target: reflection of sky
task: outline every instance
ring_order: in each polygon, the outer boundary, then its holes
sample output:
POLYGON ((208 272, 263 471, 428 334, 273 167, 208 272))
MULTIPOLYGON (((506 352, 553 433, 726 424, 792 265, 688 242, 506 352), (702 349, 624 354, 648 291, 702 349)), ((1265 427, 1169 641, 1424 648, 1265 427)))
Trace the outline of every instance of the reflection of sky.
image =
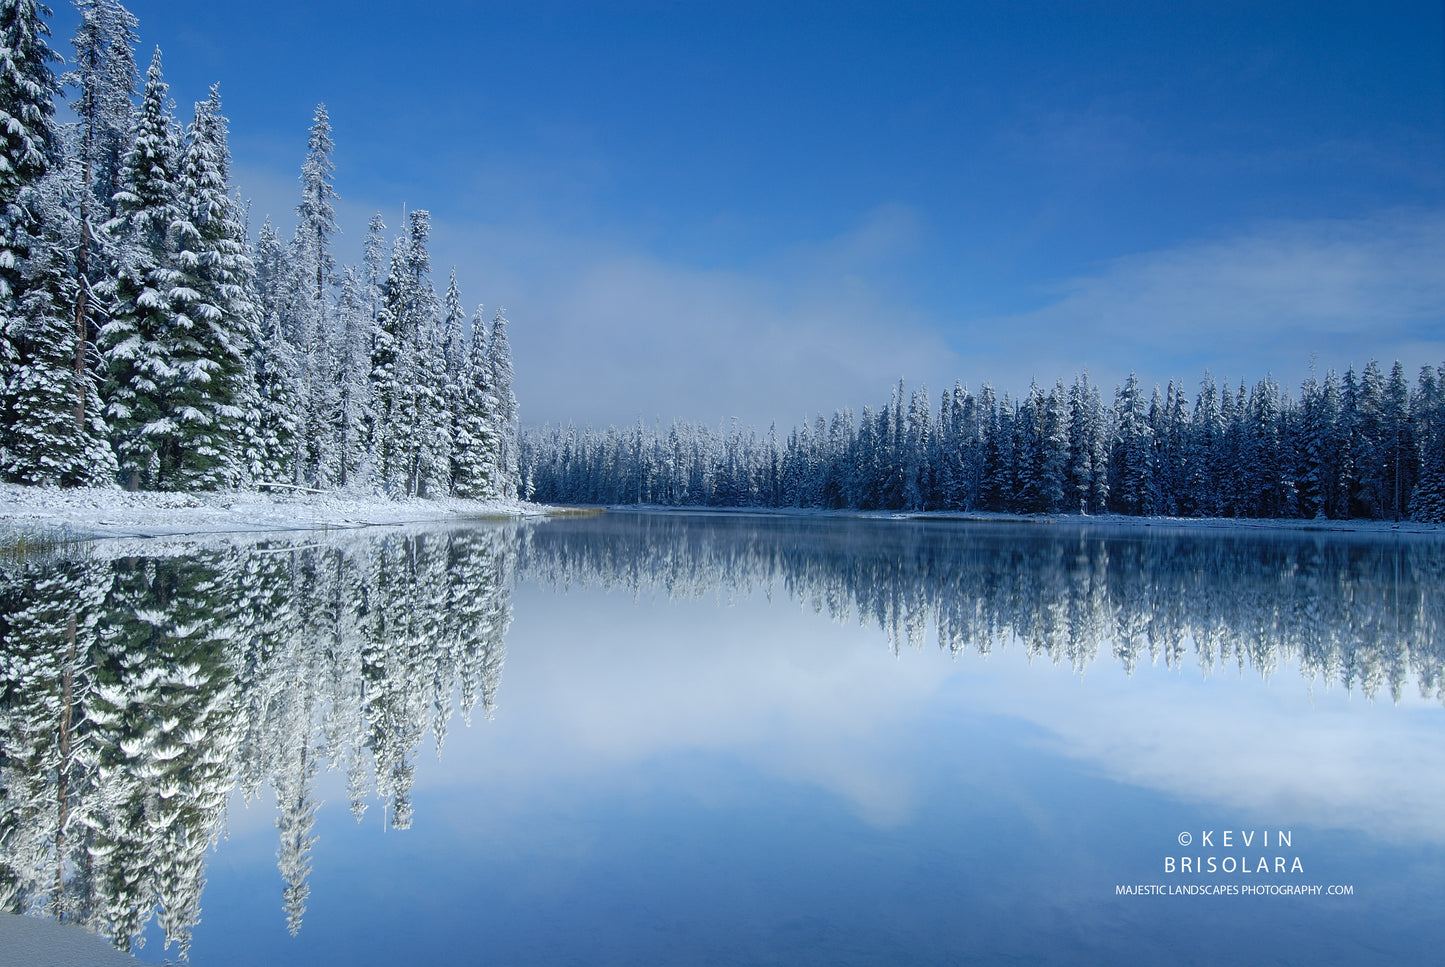
POLYGON ((299 939, 285 936, 272 830, 255 805, 231 821, 231 840, 211 859, 194 959, 203 964, 288 962, 629 963, 956 963, 966 957, 1101 963, 1172 963, 1196 949, 1205 961, 1351 963, 1380 959, 1414 962, 1444 939, 1431 894, 1442 880, 1442 788, 1441 709, 1413 700, 1394 706, 1308 685, 1288 669, 1264 684, 1254 672, 1210 677, 1143 666, 1128 680, 1118 665, 1097 664, 1082 681, 1066 669, 1028 662, 1020 649, 955 661, 931 648, 892 656, 879 630, 836 625, 781 598, 676 602, 576 590, 565 595, 523 586, 517 595, 496 720, 451 729, 439 762, 428 747, 419 756, 414 829, 383 832, 375 805, 359 827, 350 822, 340 781, 324 777, 310 908, 299 939), (1158 872, 1180 829, 1291 828, 1310 883, 1354 883, 1354 898, 1114 898, 1114 883, 1189 881, 1158 872))
POLYGON ((1027 660, 1020 645, 985 659, 971 655, 955 661, 931 648, 893 658, 878 630, 836 625, 783 600, 768 608, 762 601, 633 603, 627 596, 574 591, 561 597, 525 588, 520 591, 495 731, 510 734, 478 749, 454 733, 444 756, 448 770, 459 756, 479 755, 478 767, 544 779, 690 749, 728 750, 771 772, 833 790, 874 824, 906 820, 915 780, 896 759, 898 743, 920 741, 911 731, 922 708, 958 706, 1024 721, 1036 728, 1019 732, 1112 778, 1278 823, 1281 810, 1298 822, 1348 827, 1378 835, 1445 838, 1445 754, 1441 708, 1408 692, 1398 707, 1302 680, 1292 668, 1279 669, 1268 684, 1256 672, 1216 673, 1205 682, 1187 659, 1182 672, 1142 664, 1131 679, 1111 661, 1096 663, 1082 681, 1069 670, 1027 660))

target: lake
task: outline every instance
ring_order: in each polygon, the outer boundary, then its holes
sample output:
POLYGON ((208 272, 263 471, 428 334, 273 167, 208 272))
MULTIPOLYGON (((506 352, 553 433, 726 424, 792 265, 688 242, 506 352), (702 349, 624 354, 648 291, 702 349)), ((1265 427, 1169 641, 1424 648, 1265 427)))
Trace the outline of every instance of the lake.
POLYGON ((144 958, 227 964, 1336 964, 1433 962, 1445 941, 1445 542, 1440 535, 677 513, 612 513, 529 524, 305 533, 251 539, 108 542, 0 563, 0 908, 84 924, 144 958))

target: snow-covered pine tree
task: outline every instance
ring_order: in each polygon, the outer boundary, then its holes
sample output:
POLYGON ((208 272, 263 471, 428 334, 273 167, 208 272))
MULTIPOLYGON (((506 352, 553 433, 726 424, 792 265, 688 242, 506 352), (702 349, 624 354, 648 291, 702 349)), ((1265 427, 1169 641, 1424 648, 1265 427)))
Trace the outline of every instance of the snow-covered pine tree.
POLYGON ((1320 488, 1322 506, 1327 517, 1348 517, 1348 490, 1345 480, 1350 460, 1348 433, 1343 427, 1342 397, 1338 378, 1332 369, 1326 373, 1321 392, 1320 405, 1324 436, 1320 450, 1322 456, 1320 488))
POLYGON ((1169 449, 1166 398, 1155 383, 1145 415, 1150 446, 1149 457, 1150 471, 1148 475, 1143 513, 1150 516, 1168 513, 1165 495, 1168 477, 1169 449))
POLYGON ((1011 496, 1013 505, 1010 509, 1025 513, 1036 513, 1045 510, 1046 505, 1042 490, 1042 447, 1041 434, 1045 402, 1043 394, 1035 379, 1031 381, 1028 393, 1018 408, 1018 418, 1014 425, 1013 447, 1017 463, 1017 488, 1011 496))
POLYGON ((117 216, 106 228, 119 239, 115 274, 99 290, 110 310, 98 336, 107 374, 104 398, 121 475, 128 488, 164 486, 174 463, 174 417, 167 396, 174 368, 167 354, 166 338, 171 319, 169 293, 175 280, 169 228, 186 216, 178 200, 174 126, 167 104, 168 85, 164 81, 158 47, 149 68, 140 111, 136 117, 131 146, 123 163, 120 190, 116 193, 117 216))
POLYGON ((1219 471, 1224 441, 1220 399, 1218 387, 1212 375, 1206 370, 1191 414, 1190 431, 1189 512, 1197 516, 1219 516, 1221 503, 1219 471))
POLYGON ((35 0, 0 0, 0 379, 8 380, 16 362, 14 305, 23 299, 23 268, 29 255, 27 239, 40 235, 35 214, 22 204, 21 191, 36 184, 57 159, 54 99, 59 87, 50 65, 61 59, 46 43, 50 31, 44 19, 51 10, 35 0))
POLYGON ((119 186, 119 177, 130 134, 133 110, 132 100, 139 78, 134 51, 138 40, 136 19, 118 0, 74 0, 81 19, 72 42, 76 66, 64 76, 64 82, 77 88, 74 109, 80 125, 79 152, 85 186, 92 195, 83 201, 97 205, 91 216, 100 224, 114 214, 113 197, 119 186))
POLYGON ((372 456, 379 486, 394 494, 418 495, 437 478, 437 421, 442 418, 437 378, 444 371, 437 332, 438 301, 429 280, 430 262, 427 246, 430 224, 428 211, 411 211, 408 234, 396 240, 372 352, 373 408, 371 431, 372 456))
POLYGON ((78 249, 82 232, 73 202, 82 191, 76 164, 65 162, 54 167, 35 185, 21 190, 20 203, 35 214, 17 236, 27 249, 20 300, 11 310, 18 338, 18 360, 5 391, 8 415, 3 472, 8 479, 31 484, 72 486, 113 484, 116 466, 91 369, 77 361, 86 358, 86 346, 71 311, 77 282, 69 256, 78 249), (42 232, 31 237, 30 229, 42 232))
POLYGON ((274 314, 279 317, 283 309, 283 290, 286 274, 286 261, 285 248, 268 215, 259 229, 253 257, 256 273, 256 290, 262 318, 274 314))
MULTIPOLYGON (((932 490, 930 467, 928 457, 931 447, 929 436, 932 421, 929 412, 929 399, 926 386, 913 392, 910 398, 902 443, 903 455, 903 505, 905 509, 920 510, 928 509, 926 495, 932 490)), ((820 448, 826 443, 826 437, 820 416, 817 437, 820 448)), ((820 469, 823 462, 821 457, 817 462, 820 469)))
POLYGON ((288 275, 285 248, 268 216, 259 230, 252 260, 255 274, 254 287, 260 324, 259 338, 253 350, 251 365, 259 398, 259 416, 255 433, 260 445, 252 477, 260 482, 283 483, 294 480, 296 472, 296 452, 302 401, 297 355, 285 318, 291 312, 286 293, 288 275))
POLYGON ((455 489, 457 440, 460 424, 465 406, 463 376, 467 353, 465 334, 466 315, 462 307, 455 266, 453 265, 443 303, 443 319, 440 331, 440 340, 443 368, 441 387, 444 420, 445 466, 445 493, 450 494, 455 489))
POLYGON ((176 269, 167 295, 173 315, 164 337, 171 370, 167 396, 172 419, 170 460, 162 459, 162 487, 180 489, 208 489, 238 486, 248 475, 244 420, 256 391, 249 356, 257 340, 255 295, 247 289, 253 275, 242 226, 227 190, 228 148, 218 92, 214 88, 208 101, 198 102, 182 159, 178 188, 184 216, 171 223, 169 244, 176 269))
POLYGON ((1441 366, 1437 372, 1427 366, 1422 368, 1414 401, 1415 436, 1420 448, 1420 476, 1410 504, 1411 517, 1416 520, 1445 524, 1445 366, 1441 366))
POLYGON ((337 391, 337 417, 334 428, 337 477, 336 484, 341 487, 361 486, 366 482, 369 464, 365 436, 365 428, 371 404, 370 359, 374 321, 367 287, 354 266, 343 269, 335 310, 336 328, 335 362, 337 391))
POLYGON ((1066 391, 1062 380, 1058 380, 1045 401, 1041 416, 1040 431, 1040 492, 1044 510, 1049 513, 1059 513, 1072 510, 1066 498, 1066 486, 1069 461, 1069 411, 1066 391))
POLYGON ((496 496, 499 474, 497 459, 499 448, 496 440, 495 397, 487 349, 487 327, 480 304, 472 321, 470 338, 460 377, 461 387, 455 402, 457 413, 453 455, 453 493, 460 497, 484 499, 496 496))
POLYGON ((367 433, 375 484, 389 493, 404 492, 404 444, 401 422, 410 410, 407 396, 412 375, 412 360, 406 351, 409 342, 407 305, 411 300, 412 279, 406 267, 406 240, 404 236, 396 239, 378 312, 375 336, 371 350, 371 393, 373 401, 367 433))
POLYGON ((1109 440, 1104 412, 1097 386, 1091 383, 1086 370, 1072 384, 1069 397, 1069 428, 1068 509, 1072 511, 1076 504, 1080 513, 1089 514, 1102 513, 1107 509, 1109 440))
POLYGON ((1386 516, 1399 520, 1405 515, 1419 470, 1418 457, 1410 416, 1409 389, 1402 362, 1396 360, 1386 383, 1383 405, 1383 419, 1382 448, 1385 453, 1385 491, 1386 516))
MULTIPOLYGON (((4 407, 0 412, 0 431, 11 426, 8 389, 19 365, 22 320, 19 305, 25 300, 24 266, 30 255, 29 240, 41 235, 38 216, 23 203, 22 194, 37 184, 55 162, 58 153, 57 132, 53 119, 57 82, 50 65, 61 58, 45 42, 50 33, 44 18, 51 10, 33 0, 0 0, 0 390, 4 407)), ((0 452, 8 447, 7 433, 0 433, 0 452)), ((0 461, 9 462, 2 451, 0 461)))
POLYGON ((450 494, 453 408, 449 390, 444 338, 434 307, 432 312, 424 313, 417 346, 418 374, 417 442, 420 446, 416 458, 413 491, 418 496, 442 497, 450 494))
POLYGON ((1111 477, 1110 493, 1116 509, 1121 513, 1137 515, 1147 512, 1152 474, 1152 441, 1144 403, 1137 376, 1131 372, 1124 385, 1116 390, 1114 406, 1114 437, 1110 463, 1111 477))
POLYGON ((301 171, 302 199, 296 210, 298 221, 297 237, 298 241, 297 254, 299 262, 304 266, 308 292, 317 305, 325 305, 329 273, 334 269, 334 259, 330 250, 330 240, 337 232, 334 205, 337 196, 333 185, 334 165, 331 157, 334 150, 328 113, 324 104, 317 104, 308 140, 308 152, 301 171))
POLYGON ((997 511, 1009 511, 1014 509, 1013 498, 1017 490, 1017 479, 1014 441, 1015 407, 1006 391, 995 404, 994 390, 987 382, 981 390, 981 402, 984 408, 986 422, 984 443, 985 453, 981 500, 985 509, 997 511))
MULTIPOLYGON (((297 298, 291 305, 300 310, 296 318, 302 334, 296 353, 299 366, 299 391, 303 406, 298 421, 299 434, 295 458, 297 470, 295 481, 324 489, 332 486, 338 476, 335 427, 338 419, 340 386, 338 376, 339 334, 332 329, 333 314, 328 307, 297 298)), ((298 272, 296 282, 305 282, 305 277, 298 272)))
POLYGON ((260 455, 259 467, 253 470, 253 476, 258 482, 285 483, 294 479, 296 443, 299 433, 298 422, 301 404, 296 354, 279 315, 273 312, 265 316, 258 348, 253 358, 256 385, 260 403, 260 423, 259 427, 260 455))
POLYGON ((1312 364, 1310 372, 1301 387, 1299 422, 1296 461, 1300 508, 1301 515, 1322 519, 1326 517, 1325 481, 1328 475, 1326 450, 1329 430, 1325 422, 1324 398, 1312 364))
POLYGON ((306 410, 301 423, 303 438, 299 461, 301 478, 317 486, 327 488, 340 476, 335 436, 340 404, 339 356, 343 352, 328 295, 334 264, 330 241, 337 232, 334 207, 336 195, 333 185, 334 165, 330 121, 324 104, 317 104, 309 134, 307 155, 300 176, 302 198, 296 209, 298 223, 290 254, 291 303, 306 410))
MULTIPOLYGON (((79 374, 89 370, 89 347, 95 336, 91 289, 102 280, 112 257, 110 240, 102 228, 115 215, 114 200, 120 168, 132 125, 132 100, 138 80, 134 51, 137 38, 135 17, 115 0, 75 0, 80 22, 72 42, 76 67, 62 78, 65 84, 78 88, 74 108, 79 123, 75 154, 82 186, 77 198, 80 235, 75 251, 74 323, 77 334, 75 368, 79 374)), ((82 423, 86 417, 81 412, 76 422, 82 423)))
POLYGON ((1361 375, 1355 396, 1352 450, 1355 462, 1356 478, 1355 488, 1356 512, 1371 518, 1379 518, 1386 513, 1388 504, 1387 489, 1391 482, 1387 480, 1387 466, 1390 447, 1384 409, 1384 377, 1376 360, 1370 359, 1361 375))
POLYGON ((513 366, 507 331, 508 322, 504 307, 499 307, 494 315, 487 344, 487 361, 491 376, 490 381, 495 399, 494 424, 498 447, 496 464, 499 477, 495 491, 496 496, 512 499, 519 497, 521 484, 517 454, 517 445, 520 429, 520 417, 516 398, 512 390, 513 366))

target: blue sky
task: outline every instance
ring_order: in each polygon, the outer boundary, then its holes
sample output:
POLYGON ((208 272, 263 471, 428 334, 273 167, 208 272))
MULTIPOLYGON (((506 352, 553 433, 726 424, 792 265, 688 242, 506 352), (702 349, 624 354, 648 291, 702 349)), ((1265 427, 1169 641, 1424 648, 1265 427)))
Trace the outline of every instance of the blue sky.
MULTIPOLYGON (((1380 4, 748 4, 328 4, 255 2, 211 5, 135 1, 145 63, 160 44, 175 100, 187 106, 219 81, 232 127, 235 178, 260 213, 290 222, 312 109, 324 100, 334 123, 342 257, 353 260, 372 211, 396 228, 403 204, 432 210, 438 279, 455 262, 466 302, 509 307, 524 419, 607 423, 661 417, 791 424, 808 413, 880 401, 900 376, 937 392, 958 378, 1015 392, 1087 369, 1108 387, 1135 368, 1146 383, 1273 374, 1296 386, 1315 355, 1320 369, 1401 358, 1410 373, 1445 360, 1445 27, 1439 2, 1380 4)), ((65 5, 55 17, 56 47, 66 50, 75 15, 65 5)))

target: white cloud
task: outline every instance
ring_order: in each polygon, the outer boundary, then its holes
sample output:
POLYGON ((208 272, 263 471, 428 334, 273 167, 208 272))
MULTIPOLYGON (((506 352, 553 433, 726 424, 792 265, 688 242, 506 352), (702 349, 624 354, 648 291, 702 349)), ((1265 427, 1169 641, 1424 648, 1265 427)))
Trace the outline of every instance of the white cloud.
MULTIPOLYGON (((1207 368, 1220 378, 1255 380, 1271 372, 1293 391, 1316 356, 1321 369, 1400 359, 1412 380, 1419 367, 1445 358, 1445 212, 1401 209, 1355 219, 1274 221, 1226 236, 1120 257, 1045 289, 1043 303, 1030 310, 996 316, 956 318, 946 306, 925 305, 907 280, 932 241, 921 214, 904 206, 882 206, 836 237, 799 242, 741 265, 705 266, 602 233, 575 234, 545 222, 490 224, 452 220, 441 202, 433 204, 433 270, 440 288, 455 263, 466 304, 508 305, 517 364, 517 389, 525 421, 605 425, 680 418, 712 423, 734 416, 762 431, 774 419, 785 429, 810 414, 882 402, 899 377, 937 392, 959 379, 1020 393, 1033 378, 1046 385, 1086 368, 1107 390, 1134 369, 1148 383, 1180 377, 1191 390, 1207 368)), ((284 226, 290 223, 296 182, 248 169, 237 176, 256 193, 256 217, 273 208, 284 226)), ((355 261, 373 204, 369 199, 342 197, 338 256, 355 261)), ((390 233, 399 230, 400 205, 387 205, 390 233)))
MULTIPOLYGON (((885 827, 909 821, 930 784, 927 770, 952 762, 962 743, 1015 743, 1074 760, 1120 784, 1150 789, 1221 817, 1220 823, 1353 829, 1387 841, 1445 841, 1445 820, 1437 806, 1445 790, 1445 765, 1436 735, 1440 708, 1431 700, 1407 697, 1398 707, 1311 685, 1290 668, 1264 682, 1254 670, 1200 681, 1197 668, 1140 667, 1130 679, 1105 656, 1081 679, 1067 668, 1029 661, 1022 645, 955 661, 930 645, 893 657, 880 630, 833 622, 785 600, 633 602, 625 594, 573 589, 562 596, 523 584, 519 590, 496 721, 452 730, 439 766, 423 758, 427 784, 466 784, 484 775, 490 788, 543 788, 565 777, 586 776, 597 783, 628 782, 640 763, 699 753, 729 759, 766 774, 830 791, 870 824, 885 827), (951 729, 936 724, 963 709, 968 714, 951 729)), ((692 792, 702 798, 724 794, 702 782, 692 792)))
POLYGON ((1394 211, 1368 218, 1270 223, 1231 237, 1120 258, 1060 286, 1056 297, 1036 310, 971 323, 967 329, 980 334, 1008 332, 1008 343, 993 350, 1006 386, 1070 375, 1084 365, 1108 384, 1134 369, 1149 381, 1181 376, 1192 386, 1204 370, 1253 381, 1269 372, 1296 386, 1316 353, 1322 367, 1360 366, 1372 356, 1388 363, 1399 357, 1412 376, 1418 366, 1445 358, 1445 212, 1394 211))
POLYGON ((794 248, 745 268, 707 268, 681 264, 631 248, 560 236, 544 229, 507 232, 437 223, 438 265, 446 252, 487 280, 492 300, 505 298, 515 324, 512 333, 517 359, 517 389, 526 422, 573 421, 598 425, 680 417, 710 423, 733 416, 764 429, 774 419, 786 428, 807 414, 881 400, 899 376, 915 381, 952 370, 953 356, 943 335, 926 315, 894 295, 887 279, 894 265, 916 247, 920 232, 916 217, 904 208, 880 208, 850 233, 794 248))

